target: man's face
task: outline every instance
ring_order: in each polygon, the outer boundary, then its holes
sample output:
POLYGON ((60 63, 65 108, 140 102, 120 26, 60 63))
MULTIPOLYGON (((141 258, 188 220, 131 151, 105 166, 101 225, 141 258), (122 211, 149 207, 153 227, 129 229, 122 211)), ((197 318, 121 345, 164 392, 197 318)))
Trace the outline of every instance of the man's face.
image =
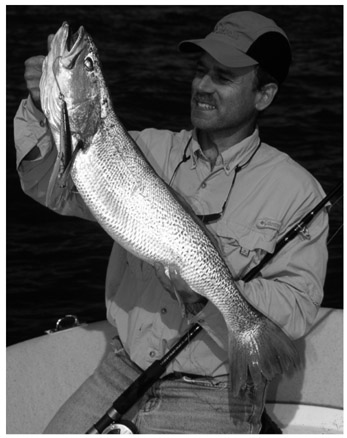
POLYGON ((214 131, 225 131, 229 134, 237 132, 241 129, 253 124, 257 116, 256 103, 259 92, 255 88, 255 67, 231 68, 225 67, 208 54, 204 53, 201 57, 198 63, 195 76, 192 83, 191 112, 191 120, 194 127, 201 130, 214 131))

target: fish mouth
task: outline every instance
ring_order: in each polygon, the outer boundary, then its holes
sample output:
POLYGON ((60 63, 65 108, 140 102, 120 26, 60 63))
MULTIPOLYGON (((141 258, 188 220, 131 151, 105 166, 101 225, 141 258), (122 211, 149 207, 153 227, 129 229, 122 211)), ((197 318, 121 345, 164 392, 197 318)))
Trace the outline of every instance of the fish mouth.
MULTIPOLYGON (((83 26, 80 26, 77 32, 74 33, 68 23, 64 22, 59 30, 56 35, 56 44, 55 46, 57 51, 56 54, 61 60, 63 66, 68 69, 72 69, 76 62, 79 55, 84 49, 86 40, 85 39, 86 32, 83 26)), ((55 40, 53 40, 52 45, 55 45, 55 40)))
POLYGON ((73 33, 72 29, 71 28, 67 22, 64 22, 63 25, 65 28, 66 33, 65 42, 65 46, 66 50, 70 53, 77 47, 83 38, 85 33, 83 26, 80 26, 80 27, 77 32, 73 33))

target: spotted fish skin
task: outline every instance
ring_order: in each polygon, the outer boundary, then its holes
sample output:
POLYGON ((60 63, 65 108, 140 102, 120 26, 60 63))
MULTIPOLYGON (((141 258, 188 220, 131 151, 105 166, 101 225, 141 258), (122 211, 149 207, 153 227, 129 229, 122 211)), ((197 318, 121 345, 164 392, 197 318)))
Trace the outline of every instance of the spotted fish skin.
MULTIPOLYGON (((248 303, 239 291, 233 278, 218 249, 210 238, 207 231, 177 198, 162 179, 157 175, 115 114, 103 76, 97 50, 90 36, 81 27, 74 43, 68 26, 65 22, 55 36, 44 69, 53 71, 44 73, 46 78, 50 77, 59 83, 59 93, 63 95, 66 102, 73 147, 82 146, 75 157, 71 170, 71 177, 84 201, 98 222, 111 237, 128 251, 152 265, 158 261, 166 267, 174 265, 191 289, 210 300, 219 310, 224 318, 229 337, 229 353, 231 389, 234 395, 238 394, 250 375, 256 384, 265 379, 270 380, 277 374, 298 363, 297 352, 289 338, 272 322, 248 303)), ((47 78, 40 86, 45 98, 41 100, 44 111, 49 114, 57 110, 57 87, 48 87, 47 78)), ((49 119, 52 131, 59 132, 59 116, 49 119)))

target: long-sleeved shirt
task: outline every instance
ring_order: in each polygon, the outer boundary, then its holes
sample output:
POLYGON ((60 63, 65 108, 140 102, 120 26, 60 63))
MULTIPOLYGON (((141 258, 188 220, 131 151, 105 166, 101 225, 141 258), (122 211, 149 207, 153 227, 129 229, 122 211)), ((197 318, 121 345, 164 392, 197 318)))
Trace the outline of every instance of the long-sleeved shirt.
MULTIPOLYGON (((322 300, 327 261, 328 214, 324 208, 309 225, 307 232, 290 242, 262 270, 260 275, 245 284, 241 278, 259 262, 266 253, 273 252, 277 241, 323 198, 324 192, 312 175, 287 155, 261 141, 258 130, 248 137, 219 155, 213 168, 200 147, 196 132, 184 130, 177 132, 166 130, 147 129, 140 132, 130 132, 158 174, 187 200, 197 214, 204 215, 221 212, 226 201, 224 213, 220 219, 208 226, 216 237, 226 262, 243 296, 257 309, 278 325, 292 340, 303 336, 312 325, 322 300), (236 166, 241 168, 234 179, 236 166)), ((107 270, 106 287, 107 319, 116 327, 122 342, 131 359, 143 369, 162 356, 193 322, 199 322, 204 329, 177 357, 168 367, 167 373, 174 371, 214 376, 228 374, 228 336, 223 317, 210 300, 198 314, 185 317, 179 305, 162 286, 156 276, 153 268, 114 243, 107 270)), ((24 192, 43 204, 51 170, 57 155, 44 115, 36 109, 29 98, 21 103, 15 118, 15 137, 18 170, 24 192), (40 156, 34 161, 22 160, 35 145, 39 148, 40 156)), ((94 220, 78 193, 72 193, 69 201, 59 213, 94 220)))

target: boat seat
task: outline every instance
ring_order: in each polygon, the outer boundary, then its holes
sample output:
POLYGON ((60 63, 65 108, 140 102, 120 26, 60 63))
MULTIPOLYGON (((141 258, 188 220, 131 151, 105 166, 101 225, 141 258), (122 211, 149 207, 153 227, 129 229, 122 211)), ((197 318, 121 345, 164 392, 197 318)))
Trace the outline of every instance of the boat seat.
MULTIPOLYGON (((7 347, 7 418, 6 425, 8 434, 40 434, 61 405, 93 372, 107 352, 109 341, 116 332, 107 320, 46 335, 7 347)), ((343 366, 343 310, 321 308, 314 326, 306 337, 296 342, 303 359, 303 368, 289 375, 279 377, 271 383, 268 393, 268 403, 300 403, 339 408, 343 408, 343 386, 342 382, 343 366)))

